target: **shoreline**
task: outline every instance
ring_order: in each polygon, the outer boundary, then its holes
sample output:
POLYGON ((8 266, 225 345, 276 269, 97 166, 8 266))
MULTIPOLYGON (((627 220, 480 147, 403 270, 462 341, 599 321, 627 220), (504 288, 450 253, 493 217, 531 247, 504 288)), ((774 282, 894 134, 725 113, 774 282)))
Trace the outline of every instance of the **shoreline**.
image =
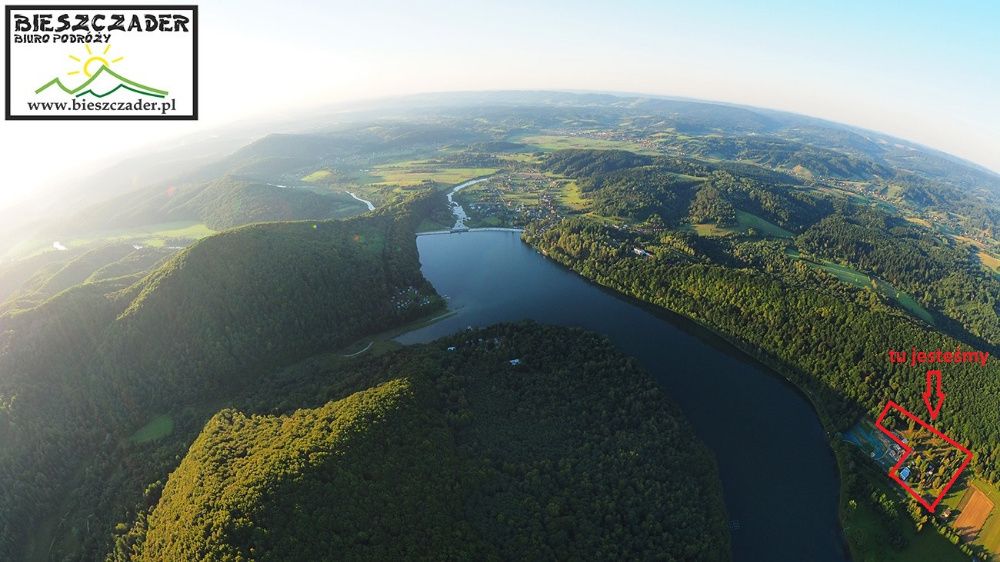
POLYGON ((833 445, 836 441, 832 438, 836 432, 832 421, 827 413, 823 411, 808 389, 804 388, 792 380, 790 374, 798 371, 779 360, 759 351, 733 337, 719 331, 697 319, 621 292, 613 287, 602 284, 585 276, 568 266, 552 258, 534 246, 521 239, 523 243, 552 263, 584 280, 592 285, 632 304, 638 306, 684 331, 708 343, 720 351, 749 364, 761 367, 770 376, 778 380, 798 395, 804 398, 816 416, 826 434, 828 450, 836 467, 838 496, 837 505, 838 533, 840 541, 849 560, 854 561, 855 557, 845 533, 843 506, 843 488, 844 474, 843 461, 833 445))
MULTIPOLYGON (((691 335, 700 339, 719 351, 746 363, 758 367, 806 400, 826 435, 827 449, 836 468, 837 480, 837 514, 839 539, 849 560, 856 560, 845 533, 842 501, 844 473, 842 460, 833 446, 835 430, 833 422, 815 399, 810 391, 794 381, 793 376, 798 373, 803 379, 808 377, 780 361, 741 342, 735 338, 716 330, 697 319, 623 293, 616 288, 589 278, 568 266, 552 258, 518 236, 518 240, 553 264, 612 296, 637 306, 691 335)), ((467 232, 497 231, 523 233, 522 229, 478 228, 467 232)), ((447 234, 452 232, 446 231, 434 234, 447 234)))

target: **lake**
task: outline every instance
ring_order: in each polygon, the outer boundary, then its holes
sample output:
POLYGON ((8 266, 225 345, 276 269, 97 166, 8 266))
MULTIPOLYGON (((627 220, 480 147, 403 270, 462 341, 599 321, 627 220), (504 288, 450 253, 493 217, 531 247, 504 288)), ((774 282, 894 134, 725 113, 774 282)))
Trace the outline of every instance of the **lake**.
POLYGON ((744 356, 723 341, 684 321, 672 320, 600 288, 541 256, 521 241, 517 232, 471 232, 417 237, 423 274, 447 300, 454 315, 396 338, 405 344, 427 342, 466 328, 527 319, 549 324, 580 327, 607 335, 620 350, 637 358, 679 405, 703 442, 714 452, 720 469, 733 542, 734 561, 842 562, 848 560, 837 516, 839 481, 835 462, 822 426, 807 400, 779 376, 744 356))

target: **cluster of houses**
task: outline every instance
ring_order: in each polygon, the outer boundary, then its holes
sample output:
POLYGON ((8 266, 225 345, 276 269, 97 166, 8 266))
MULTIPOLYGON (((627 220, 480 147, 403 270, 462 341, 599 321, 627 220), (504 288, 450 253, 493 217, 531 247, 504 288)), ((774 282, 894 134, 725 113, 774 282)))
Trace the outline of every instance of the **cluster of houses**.
POLYGON ((546 189, 551 181, 540 174, 518 174, 514 175, 506 175, 495 178, 478 190, 479 196, 477 202, 466 205, 474 214, 481 218, 498 218, 502 223, 514 225, 523 225, 533 221, 548 218, 557 218, 561 216, 559 208, 551 192, 546 189), (510 193, 526 193, 538 196, 538 205, 527 205, 505 195, 510 193))
POLYGON ((625 142, 637 145, 644 149, 651 150, 655 150, 658 148, 657 143, 654 139, 644 134, 638 134, 632 131, 624 130, 602 130, 598 131, 593 131, 582 134, 578 134, 568 133, 572 136, 578 136, 616 142, 625 142))
POLYGON ((401 312, 417 306, 425 306, 431 304, 431 297, 427 295, 420 293, 418 289, 412 286, 410 286, 398 291, 392 298, 391 303, 396 310, 401 312))

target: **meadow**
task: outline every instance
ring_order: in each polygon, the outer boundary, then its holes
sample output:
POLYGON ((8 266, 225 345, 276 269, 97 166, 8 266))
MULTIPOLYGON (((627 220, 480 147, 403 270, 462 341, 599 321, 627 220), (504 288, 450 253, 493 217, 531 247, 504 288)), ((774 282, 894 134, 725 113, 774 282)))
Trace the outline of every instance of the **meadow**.
POLYGON ((793 233, 754 214, 740 210, 736 210, 736 225, 726 226, 713 223, 701 223, 689 225, 691 229, 700 236, 709 237, 719 237, 743 233, 752 228, 759 234, 767 237, 780 238, 793 238, 793 233))
POLYGON ((955 522, 956 526, 961 523, 963 510, 967 509, 977 491, 988 501, 992 503, 992 509, 982 525, 981 529, 971 542, 982 546, 996 554, 995 559, 1000 560, 1000 489, 980 478, 970 476, 966 486, 955 486, 942 503, 945 508, 959 511, 955 522))
POLYGON ((144 426, 135 432, 128 440, 135 444, 141 444, 157 440, 172 434, 174 427, 174 420, 168 415, 158 415, 151 420, 144 426))
POLYGON ((474 178, 490 175, 496 172, 497 168, 475 167, 452 167, 429 160, 415 160, 376 166, 369 172, 368 183, 380 185, 416 186, 426 182, 433 182, 445 184, 458 184, 474 178))
POLYGON ((788 253, 810 266, 826 272, 832 275, 842 282, 860 288, 869 288, 877 291, 884 296, 896 302, 911 314, 930 324, 934 324, 934 317, 909 294, 898 290, 886 281, 871 277, 853 268, 827 260, 800 256, 797 251, 788 253))
POLYGON ((160 248, 175 245, 185 245, 216 233, 217 232, 198 221, 175 221, 142 226, 103 230, 96 230, 74 234, 69 238, 61 238, 57 234, 44 239, 27 240, 13 247, 6 255, 0 256, 4 259, 19 259, 33 256, 50 251, 58 244, 66 248, 73 249, 107 242, 128 242, 136 245, 160 248))

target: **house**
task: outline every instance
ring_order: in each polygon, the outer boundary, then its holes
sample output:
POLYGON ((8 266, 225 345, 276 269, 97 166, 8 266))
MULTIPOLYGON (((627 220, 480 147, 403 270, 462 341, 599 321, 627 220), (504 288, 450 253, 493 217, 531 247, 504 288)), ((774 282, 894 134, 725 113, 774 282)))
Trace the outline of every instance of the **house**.
POLYGON ((909 467, 903 467, 899 473, 900 479, 905 480, 909 477, 911 471, 909 467))

